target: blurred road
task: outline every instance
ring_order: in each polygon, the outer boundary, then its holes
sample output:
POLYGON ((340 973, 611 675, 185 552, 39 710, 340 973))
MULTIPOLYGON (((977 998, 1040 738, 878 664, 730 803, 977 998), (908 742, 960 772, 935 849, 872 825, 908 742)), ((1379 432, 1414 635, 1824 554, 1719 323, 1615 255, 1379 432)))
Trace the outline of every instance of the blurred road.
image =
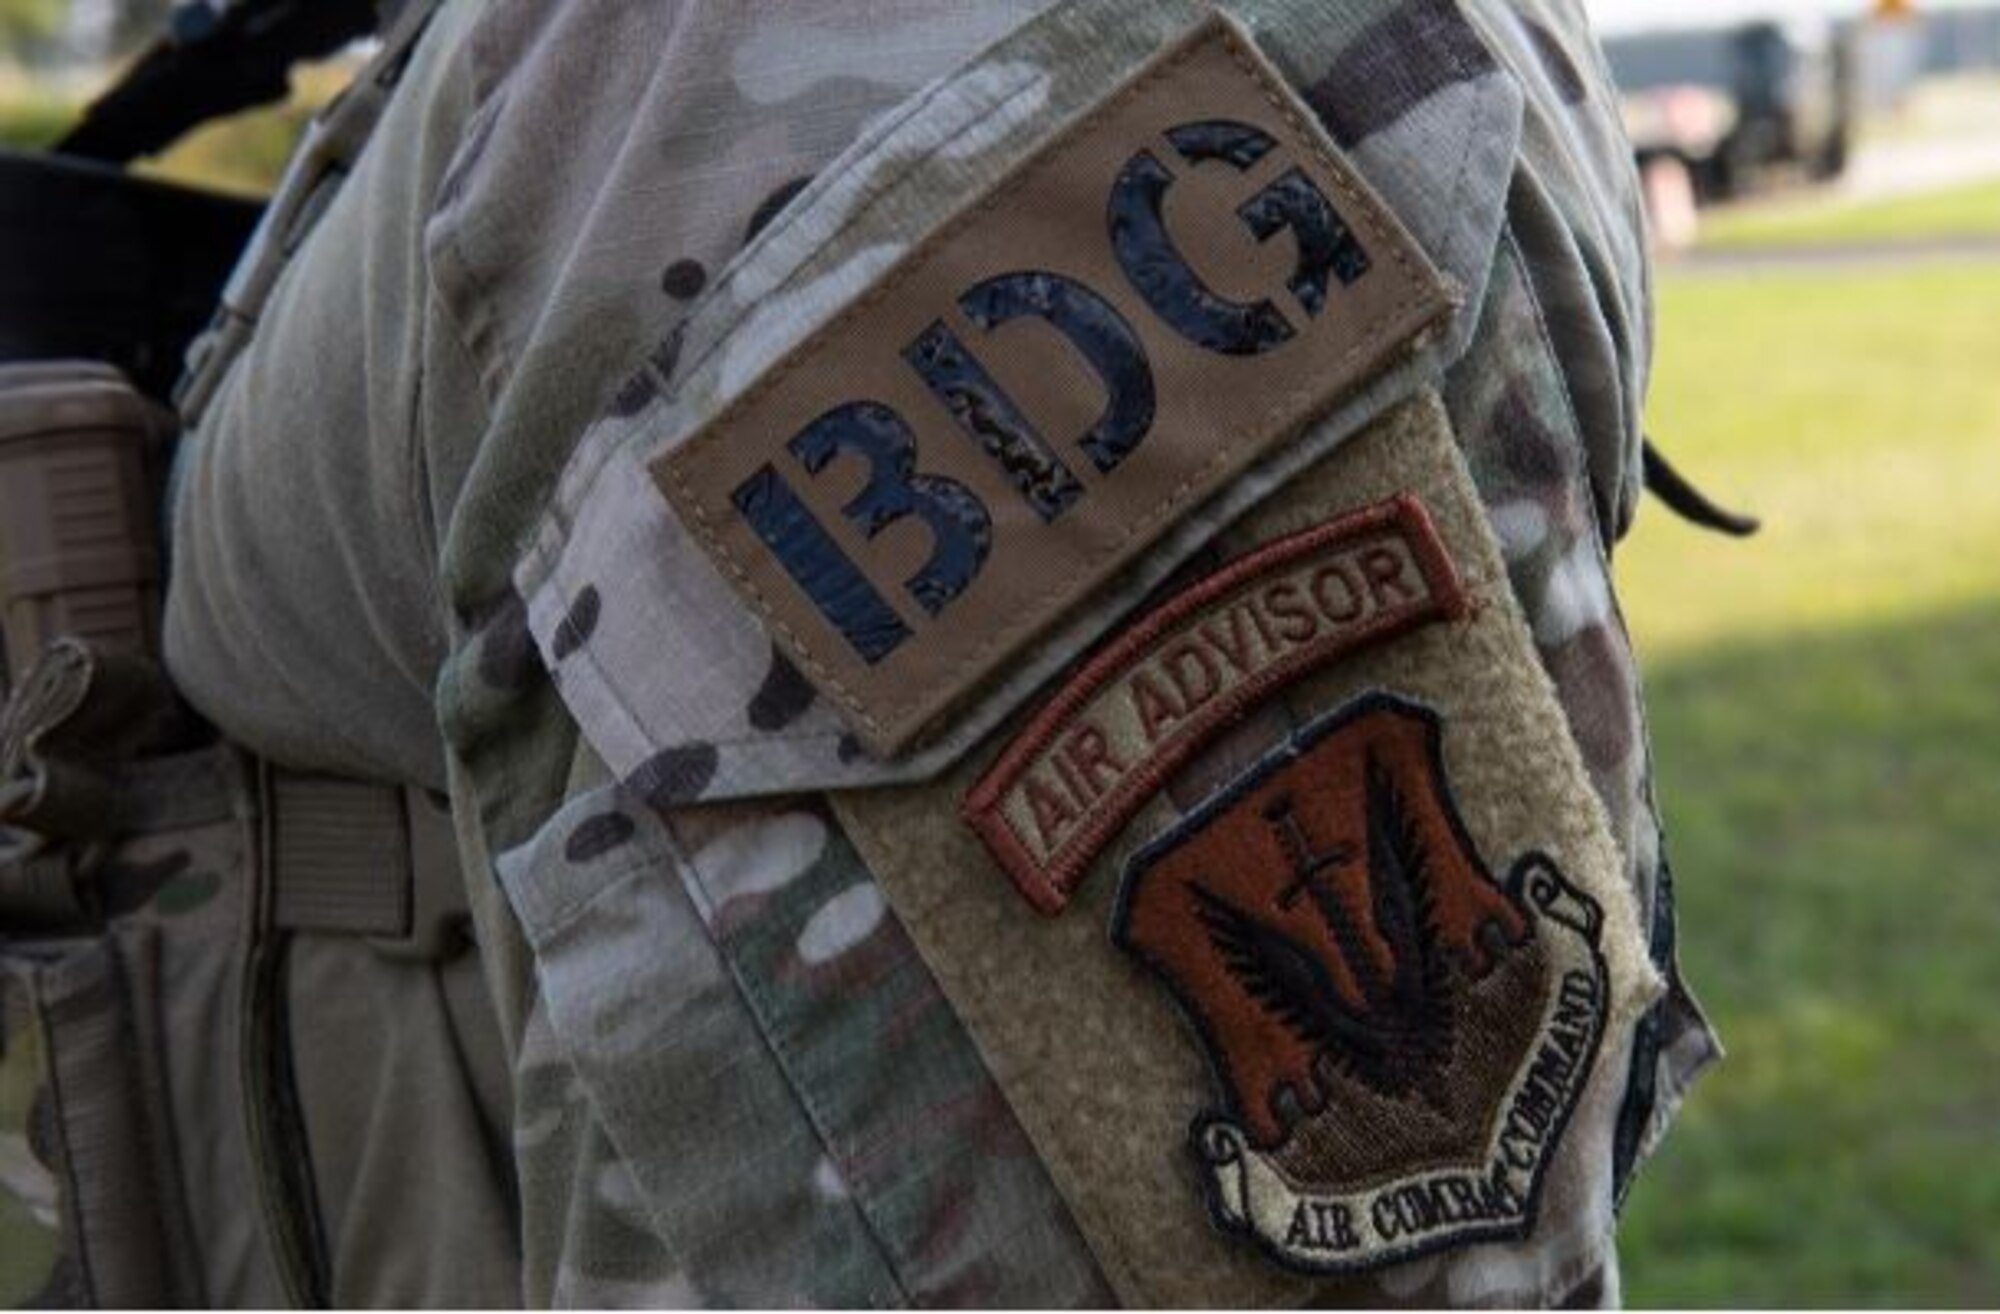
POLYGON ((1670 263, 1675 273, 1743 273, 1748 272, 1958 262, 2000 262, 2000 233, 1989 237, 1951 237, 1904 239, 1821 245, 1785 245, 1697 248, 1675 254, 1670 263))
POLYGON ((1901 107, 1869 122, 1840 180, 1829 186, 1794 186, 1747 198, 1702 214, 1699 239, 1672 255, 1673 268, 1691 273, 1934 264, 1945 260, 1986 264, 2000 260, 2000 223, 1993 222, 1991 204, 1932 206, 1926 198, 1980 187, 2000 178, 2000 77, 1946 79, 1919 87, 1901 107), (1902 206, 1901 219, 1885 223, 1883 203, 1892 211, 1902 206))
POLYGON ((1880 140, 1864 143, 1833 192, 1844 201, 1876 200, 1924 192, 2000 176, 2000 122, 1989 136, 1928 140, 1880 140))

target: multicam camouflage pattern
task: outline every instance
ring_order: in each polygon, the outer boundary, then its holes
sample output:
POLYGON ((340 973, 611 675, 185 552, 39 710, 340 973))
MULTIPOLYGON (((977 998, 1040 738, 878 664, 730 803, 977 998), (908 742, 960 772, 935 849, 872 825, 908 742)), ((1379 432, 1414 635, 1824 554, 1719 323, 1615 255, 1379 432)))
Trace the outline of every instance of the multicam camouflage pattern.
POLYGON ((51 1111, 46 1041, 25 990, 0 987, 0 1257, 0 1304, 10 1308, 72 1304, 74 1261, 66 1252, 60 1210, 59 1160, 48 1126, 51 1111))
MULTIPOLYGON (((482 950, 515 1069, 523 1297, 528 1303, 796 1299, 1088 1301, 1105 1297, 1039 1166, 905 939, 879 934, 858 954, 813 959, 841 912, 807 930, 817 903, 856 882, 844 844, 782 908, 806 921, 776 940, 715 938, 699 916, 678 917, 658 842, 631 848, 655 862, 639 903, 641 943, 689 945, 632 1016, 635 1024, 679 1023, 702 1044, 661 1050, 661 1088, 674 1093, 715 1082, 724 1117, 648 1147, 599 1114, 593 1047, 600 990, 579 997, 533 958, 555 929, 530 923, 505 902, 489 853, 534 853, 542 879, 610 841, 607 821, 573 844, 550 815, 594 778, 506 584, 517 496, 535 497, 591 414, 631 369, 630 342, 665 335, 699 285, 874 115, 1017 21, 1025 10, 908 5, 708 20, 655 7, 447 6, 357 173, 277 292, 263 332, 233 373, 182 461, 178 574, 166 624, 170 657, 189 697, 239 738, 294 763, 431 779, 436 728, 409 713, 411 681, 357 682, 353 673, 430 670, 434 637, 398 620, 402 582, 446 595, 454 654, 438 690, 482 950), (393 512, 408 458, 380 470, 351 441, 286 445, 286 471, 257 475, 262 418, 275 411, 341 432, 408 433, 395 388, 349 382, 328 337, 355 288, 356 247, 396 247, 399 216, 432 204, 424 257, 438 284, 435 304, 382 300, 429 322, 422 404, 444 578, 413 579, 397 547, 410 528, 367 498, 286 497, 284 489, 375 479, 393 512), (599 79, 598 131, 552 135, 534 122, 552 104, 574 105, 575 60, 670 47, 676 61, 615 60, 599 79), (356 587, 313 544, 330 536, 361 546, 373 621, 354 622, 356 587), (271 605, 275 592, 322 603, 276 634, 230 623, 271 605), (764 1026, 798 1028, 812 1043, 776 1067, 764 1026), (750 156, 713 158, 716 121, 740 127, 750 156), (736 1221, 754 1215, 819 1244, 787 1248, 736 1221), (369 632, 409 644, 383 662, 354 647, 369 632), (844 1077, 878 1043, 903 1061, 844 1077), (926 1131, 892 1154, 889 1115, 926 1131), (675 210, 657 205, 661 173, 682 180, 675 210), (480 374, 506 381, 489 401, 465 358, 477 354, 480 374), (383 415, 341 415, 356 397, 382 402, 383 415), (658 250, 658 265, 634 281, 633 253, 658 250), (321 456, 340 468, 303 476, 292 463, 321 456), (741 1167, 754 1159, 772 1167, 754 1188, 741 1167), (508 325, 461 341, 461 322, 508 325), (762 1011, 738 1003, 754 989, 770 992, 762 1011), (587 214, 609 230, 577 233, 587 214), (325 705, 351 709, 328 726, 325 705), (609 185, 619 203, 589 202, 609 185)), ((405 1192, 488 1190, 492 1164, 412 1164, 405 1192)), ((641 1130, 657 1136, 679 1098, 653 1100, 641 1130)))
MULTIPOLYGON (((635 437, 677 433, 886 266, 905 245, 1193 14, 1192 6, 1065 4, 921 95, 912 95, 1041 6, 848 5, 780 9, 451 3, 376 141, 299 261, 185 461, 169 645, 192 699, 234 734, 294 762, 451 784, 486 970, 513 1061, 525 1300, 574 1303, 1103 1301, 1109 1294, 996 1086, 851 848, 811 798, 685 805, 760 790, 825 787, 881 777, 719 585, 688 584, 649 631, 628 587, 661 562, 658 502, 637 468, 600 478, 635 437), (578 674, 637 636, 654 697, 629 706, 578 674), (623 566, 618 575, 555 569, 576 544, 623 566)), ((1576 6, 1522 0, 1365 0, 1348 5, 1230 5, 1466 298, 1432 359, 1513 578, 1671 975, 1672 921, 1632 662, 1605 563, 1635 504, 1650 303, 1631 168, 1601 64, 1576 6)), ((1713 1041, 1677 985, 1632 1054, 1618 1174, 1654 1141, 1713 1041)), ((1385 1274, 1371 1299, 1465 1302, 1508 1290, 1506 1275, 1436 1257, 1385 1274)), ((1616 1269, 1607 1267, 1549 1298, 1616 1299, 1616 1269)), ((1414 368, 1354 404, 1362 416, 1422 381, 1414 368)), ((477 1190, 488 1169, 424 1164, 477 1190)))
MULTIPOLYGON (((514 1130, 525 1183, 573 1172, 579 1148, 591 1164, 590 1207, 571 1206, 569 1252, 551 1280, 558 1302, 801 1305, 1102 1303, 1108 1296, 1022 1133, 866 870, 821 810, 748 805, 726 817, 665 818, 617 786, 574 797, 528 846, 500 855, 496 865, 538 955, 537 993, 518 1076, 530 1114, 514 1130), (591 1125, 575 1125, 588 1093, 591 1125)), ((530 1208, 565 1197, 559 1182, 523 1194, 530 1208)))
POLYGON ((101 931, 26 937, 0 929, 0 1285, 8 1307, 89 1304, 267 1304, 279 1298, 255 1219, 238 1084, 235 1024, 243 885, 251 869, 247 798, 227 750, 160 761, 125 797, 155 811, 150 834, 118 844, 96 874, 105 922, 101 931))
POLYGON ((1699 1008, 1680 979, 1674 952, 1674 912, 1651 776, 1635 657, 1612 591, 1608 558, 1611 540, 1599 499, 1614 492, 1597 475, 1601 466, 1585 459, 1582 434, 1561 374, 1551 367, 1544 306, 1537 301, 1517 247, 1501 255, 1483 314, 1482 334, 1494 349, 1454 371, 1447 396, 1474 477, 1507 561, 1511 581, 1623 856, 1640 907, 1646 911, 1654 961, 1667 979, 1668 993, 1639 1028, 1611 1180, 1621 1198, 1639 1161, 1663 1133, 1687 1086, 1720 1051, 1699 1008))
MULTIPOLYGON (((1649 289, 1629 157, 1596 51, 1571 14, 1552 7, 1408 3, 1352 8, 1308 26, 1280 5, 1237 5, 1273 58, 1305 69, 1303 94, 1467 296, 1468 310, 1444 349, 1449 404, 1483 498, 1507 548, 1512 578, 1653 927, 1660 968, 1673 973, 1670 926, 1633 663, 1612 599, 1606 556, 1632 515, 1638 487, 1639 410, 1650 346, 1649 289), (1486 214, 1506 225, 1495 243, 1480 223, 1486 214), (1518 142, 1504 130, 1510 112, 1520 114, 1518 142)), ((953 757, 1111 619, 1101 613, 1045 646, 1042 657, 929 752, 893 765, 870 762, 719 586, 677 524, 662 512, 636 463, 681 439, 883 269, 978 180, 998 176, 1042 131, 1102 88, 1118 42, 1100 38, 1079 54, 1077 28, 1121 34, 1141 53, 1189 18, 1171 7, 1063 6, 925 96, 908 118, 892 118, 796 199, 770 235, 731 266, 672 339, 673 356, 654 355, 582 441, 556 494, 558 508, 517 577, 543 648, 587 734, 638 791, 662 802, 923 776, 953 757), (662 610, 724 618, 695 628, 655 620, 662 610), (772 686, 790 691, 791 716, 771 715, 772 686)), ((1674 975, 1671 995, 1641 1031, 1613 1180, 1620 1191, 1691 1075, 1714 1051, 1704 1022, 1674 975)), ((1171 539, 1129 588, 1132 597, 1177 561, 1171 539)), ((1362 416, 1396 385, 1387 382, 1345 412, 1362 416)), ((1613 1195, 1599 1201, 1608 1234, 1613 1195)), ((1184 536, 1191 547, 1213 521, 1184 536)))

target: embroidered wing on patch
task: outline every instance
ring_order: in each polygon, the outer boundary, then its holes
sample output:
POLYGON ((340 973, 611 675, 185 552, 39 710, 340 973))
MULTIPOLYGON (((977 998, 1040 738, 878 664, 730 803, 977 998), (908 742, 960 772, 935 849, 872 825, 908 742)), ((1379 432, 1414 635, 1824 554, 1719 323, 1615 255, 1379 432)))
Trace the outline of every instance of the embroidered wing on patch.
POLYGON ((1213 1215, 1225 1230, 1246 1234, 1277 1260, 1311 1272, 1354 1271, 1406 1259, 1444 1245, 1524 1236, 1532 1225, 1542 1175, 1586 1081, 1603 1028, 1609 991, 1596 906, 1539 853, 1518 857, 1504 885, 1493 879, 1465 831, 1448 790, 1438 716, 1406 700, 1373 693, 1306 727, 1130 860, 1112 924, 1112 940, 1163 978, 1199 1034, 1222 1085, 1222 1107, 1196 1118, 1191 1135, 1213 1215))

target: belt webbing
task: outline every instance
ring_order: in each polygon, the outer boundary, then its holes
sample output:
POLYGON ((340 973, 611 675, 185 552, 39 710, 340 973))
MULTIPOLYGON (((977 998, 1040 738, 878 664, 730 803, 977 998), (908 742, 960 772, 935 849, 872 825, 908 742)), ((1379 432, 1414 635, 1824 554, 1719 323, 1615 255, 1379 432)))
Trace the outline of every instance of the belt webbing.
POLYGON ((107 856, 123 838, 189 829, 237 818, 261 818, 258 862, 267 928, 364 936, 386 954, 435 960, 462 948, 468 914, 448 805, 422 789, 254 763, 228 744, 132 760, 110 726, 158 722, 173 695, 149 662, 99 652, 88 643, 67 639, 54 643, 0 708, 0 825, 13 827, 0 835, 0 929, 54 931, 91 922, 103 902, 91 882, 114 877, 107 856))
POLYGON ((463 944, 468 913, 449 812, 425 790, 349 778, 307 774, 266 766, 264 788, 271 923, 276 929, 364 936, 388 955, 430 959, 446 957, 463 944))
POLYGON ((331 1305, 330 1262, 306 1123, 292 1067, 291 1011, 285 1000, 286 958, 294 933, 363 935, 378 953, 428 962, 443 960, 468 944, 462 886, 448 814, 429 794, 419 789, 291 771, 268 764, 259 767, 262 879, 252 889, 250 942, 243 963, 240 1022, 247 1139, 259 1203, 274 1264, 291 1305, 308 1309, 331 1305))
MULTIPOLYGON (((428 960, 448 959, 465 946, 470 920, 449 811, 427 791, 380 782, 300 773, 264 764, 257 813, 263 817, 264 850, 258 858, 266 889, 269 929, 359 936, 388 956, 428 960)), ((109 891, 96 891, 91 883, 115 879, 116 866, 105 862, 118 836, 154 834, 207 825, 250 814, 241 755, 226 746, 133 764, 107 779, 105 789, 118 803, 104 814, 115 829, 98 840, 51 841, 24 830, 0 834, 0 932, 58 934, 87 928, 109 891)))

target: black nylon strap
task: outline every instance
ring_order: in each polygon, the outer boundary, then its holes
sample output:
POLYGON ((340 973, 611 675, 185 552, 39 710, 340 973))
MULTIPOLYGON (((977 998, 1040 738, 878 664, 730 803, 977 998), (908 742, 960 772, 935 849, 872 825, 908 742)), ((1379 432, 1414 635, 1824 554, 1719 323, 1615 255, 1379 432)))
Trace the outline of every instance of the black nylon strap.
POLYGON ((1756 533, 1761 524, 1756 518, 1729 510, 1716 503, 1669 463, 1651 440, 1647 439, 1642 447, 1643 475, 1646 488, 1677 514, 1692 523, 1733 537, 1745 537, 1756 533))
MULTIPOLYGON (((54 147, 59 153, 118 164, 159 151, 200 123, 285 98, 294 63, 327 55, 375 28, 376 14, 372 0, 251 0, 231 6, 207 24, 179 23, 176 30, 157 40, 119 81, 86 109, 82 121, 54 147)), ((194 14, 210 12, 198 5, 184 12, 194 14)))

